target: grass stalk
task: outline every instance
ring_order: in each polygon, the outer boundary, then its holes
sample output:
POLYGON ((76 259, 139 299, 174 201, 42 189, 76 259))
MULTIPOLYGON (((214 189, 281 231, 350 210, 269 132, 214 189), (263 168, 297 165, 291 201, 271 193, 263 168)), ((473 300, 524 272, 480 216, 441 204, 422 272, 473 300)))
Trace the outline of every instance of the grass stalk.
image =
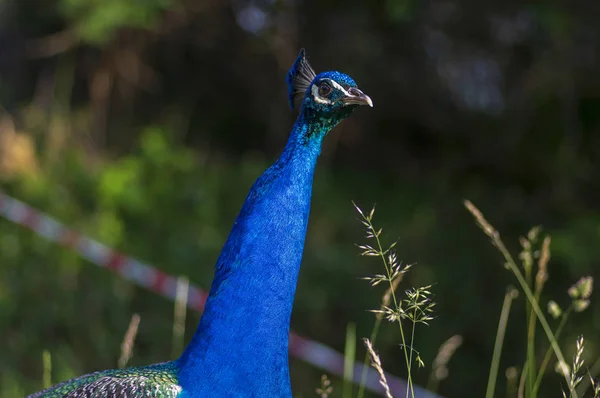
MULTIPOLYGON (((372 209, 369 215, 365 215, 361 209, 353 202, 353 205, 362 217, 361 221, 367 228, 368 233, 370 237, 375 239, 377 247, 373 249, 369 247, 369 255, 380 257, 384 267, 386 274, 385 280, 389 283, 389 289, 391 300, 394 309, 398 311, 401 309, 400 303, 396 296, 394 282, 394 273, 391 266, 386 257, 394 245, 384 250, 380 237, 381 229, 377 231, 372 223, 372 219, 375 208, 372 209)), ((396 316, 396 321, 398 325, 401 337, 401 342, 405 360, 407 367, 407 378, 406 397, 410 396, 414 398, 414 393, 411 368, 412 364, 407 351, 406 337, 402 322, 401 316, 396 316)))
POLYGON ((438 389, 439 383, 448 377, 448 363, 456 351, 463 343, 463 338, 459 335, 454 335, 446 340, 440 347, 436 356, 432 362, 432 368, 427 386, 427 390, 435 393, 438 389))
POLYGON ((126 367, 133 354, 133 348, 137 334, 139 326, 140 320, 139 314, 133 314, 121 345, 121 353, 120 357, 118 361, 118 367, 122 368, 126 367))
POLYGON ((506 393, 506 398, 513 398, 517 396, 518 384, 518 379, 519 375, 516 367, 512 366, 512 367, 507 368, 505 373, 506 377, 507 384, 506 393))
POLYGON ((371 359, 371 364, 377 371, 380 377, 380 383, 384 389, 386 398, 393 398, 384 372, 382 367, 380 358, 375 351, 371 343, 368 339, 364 341, 371 359))
POLYGON ((527 362, 526 360, 523 366, 523 371, 521 372, 521 376, 519 380, 518 390, 517 395, 518 398, 523 398, 525 395, 524 390, 525 392, 525 383, 527 376, 528 369, 527 362))
POLYGON ((52 385, 51 375, 52 371, 52 360, 50 352, 47 350, 43 350, 42 354, 43 366, 43 388, 45 389, 51 387, 52 385))
MULTIPOLYGON (((365 354, 358 393, 357 394, 357 398, 363 398, 369 369, 368 366, 370 357, 368 351, 365 354)), ((396 290, 403 278, 403 274, 401 272, 393 281, 391 286, 386 291, 382 298, 381 308, 389 307, 392 291, 396 290)), ((372 345, 376 345, 376 341, 383 318, 382 313, 376 313, 376 320, 372 329, 369 339, 372 345)))
MULTIPOLYGON (((545 354, 539 370, 537 374, 533 388, 533 395, 537 397, 543 376, 551 358, 552 350, 549 346, 545 354)), ((554 335, 557 340, 560 336, 568 318, 573 309, 572 304, 563 314, 560 322, 554 334, 554 335)))
POLYGON ((351 398, 352 396, 354 372, 354 364, 356 356, 356 325, 353 323, 348 323, 346 331, 346 338, 344 356, 344 373, 342 395, 343 398, 351 398))
MULTIPOLYGON (((414 393, 411 369, 412 365, 407 349, 406 340, 403 326, 400 318, 398 318, 397 322, 401 336, 402 346, 407 367, 407 380, 406 397, 408 397, 410 392, 412 398, 414 398, 414 393)), ((384 250, 378 234, 374 234, 378 249, 381 254, 381 258, 386 271, 390 286, 392 302, 395 308, 399 308, 399 303, 396 297, 395 290, 393 285, 392 272, 391 268, 386 259, 384 250)), ((368 223, 373 231, 376 231, 369 218, 368 223)))
POLYGON ((485 398, 493 398, 495 390, 501 354, 507 325, 511 307, 512 301, 516 298, 518 294, 517 290, 513 288, 510 288, 505 295, 503 303, 494 346, 493 354, 491 362, 485 398))
MULTIPOLYGON (((505 259, 507 268, 513 272, 520 286, 531 305, 548 339, 561 368, 561 372, 564 376, 567 383, 569 383, 569 374, 567 365, 562 352, 546 318, 535 298, 534 294, 530 288, 515 261, 501 239, 499 234, 483 216, 483 214, 469 201, 465 201, 465 206, 474 217, 481 228, 492 241, 494 245, 500 252, 505 259)), ((575 392, 572 397, 579 398, 575 392)))
MULTIPOLYGON (((363 398, 369 369, 368 367, 370 355, 367 351, 365 354, 359 387, 357 395, 357 398, 363 398)), ((376 341, 381 324, 382 320, 382 316, 378 316, 372 329, 371 334, 369 340, 374 345, 376 341)))
POLYGON ((185 276, 180 276, 177 278, 176 297, 174 307, 174 315, 172 337, 172 358, 174 359, 178 357, 183 350, 185 342, 185 326, 187 310, 187 306, 189 287, 189 279, 185 276))
MULTIPOLYGON (((528 299, 526 307, 528 328, 527 326, 527 363, 528 369, 526 383, 527 381, 527 395, 531 398, 535 398, 534 389, 534 383, 536 371, 535 346, 535 335, 536 317, 532 305, 528 299)), ((538 301, 538 298, 534 294, 534 300, 538 301)), ((531 282, 527 282, 529 287, 531 282)))
POLYGON ((589 388, 591 387, 595 390, 593 391, 594 395, 593 398, 596 398, 600 396, 600 380, 593 380, 600 375, 600 358, 598 358, 593 365, 589 368, 588 373, 589 377, 583 380, 578 389, 578 394, 583 397, 589 388))
MULTIPOLYGON (((412 364, 407 351, 406 339, 403 326, 400 318, 398 318, 397 322, 401 336, 402 346, 404 354, 407 367, 407 380, 406 397, 408 397, 410 392, 412 398, 414 398, 414 393, 411 368, 412 364)), ((393 285, 392 276, 392 272, 391 268, 385 258, 384 254, 381 257, 387 273, 388 278, 390 285, 392 302, 395 308, 399 308, 399 303, 396 297, 395 290, 393 285)), ((380 253, 384 253, 383 248, 380 240, 378 235, 375 235, 376 240, 380 253)))

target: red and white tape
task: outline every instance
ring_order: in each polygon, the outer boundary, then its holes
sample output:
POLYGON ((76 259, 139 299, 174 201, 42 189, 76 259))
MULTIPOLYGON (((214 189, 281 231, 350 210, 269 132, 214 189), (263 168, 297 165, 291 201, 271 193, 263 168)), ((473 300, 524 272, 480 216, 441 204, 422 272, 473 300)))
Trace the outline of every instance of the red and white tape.
MULTIPOLYGON (((77 253, 95 265, 109 269, 124 278, 169 299, 174 300, 176 296, 177 278, 163 272, 134 258, 126 256, 93 239, 83 235, 68 227, 46 214, 37 210, 18 200, 0 192, 0 216, 15 223, 28 228, 40 236, 77 253)), ((305 338, 291 331, 289 343, 289 350, 292 355, 332 374, 343 377, 344 357, 336 351, 325 345, 305 338)), ((208 293, 190 282, 188 294, 188 307, 202 313, 208 293)), ((379 382, 379 377, 374 369, 369 367, 366 388, 383 396, 384 391, 379 382)), ((406 389, 406 382, 400 378, 387 374, 387 380, 392 392, 403 393, 406 389)), ((354 366, 354 382, 359 384, 363 367, 362 363, 356 362, 354 366)), ((428 392, 415 386, 415 396, 421 397, 440 398, 435 394, 428 392)))

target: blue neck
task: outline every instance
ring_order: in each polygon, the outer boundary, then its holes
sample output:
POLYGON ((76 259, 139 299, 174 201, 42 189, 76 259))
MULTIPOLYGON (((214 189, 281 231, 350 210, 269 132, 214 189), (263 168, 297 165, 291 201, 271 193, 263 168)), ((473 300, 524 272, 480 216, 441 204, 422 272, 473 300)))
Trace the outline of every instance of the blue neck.
POLYGON ((288 366, 288 338, 291 313, 307 228, 314 171, 322 140, 329 129, 320 124, 306 122, 302 113, 294 125, 287 144, 280 158, 258 178, 251 189, 217 262, 215 275, 204 313, 194 337, 179 360, 181 385, 190 396, 218 396, 225 391, 233 396, 250 391, 256 396, 291 396, 288 366))

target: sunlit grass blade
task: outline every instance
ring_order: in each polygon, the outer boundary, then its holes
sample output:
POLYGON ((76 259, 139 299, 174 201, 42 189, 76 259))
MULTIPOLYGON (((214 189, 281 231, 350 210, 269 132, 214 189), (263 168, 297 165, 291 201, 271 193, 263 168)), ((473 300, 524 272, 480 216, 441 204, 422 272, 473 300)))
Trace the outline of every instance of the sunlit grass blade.
POLYGON ((498 325, 497 331, 491 363, 486 392, 486 398, 493 398, 495 390, 496 383, 504 339, 512 302, 518 295, 518 291, 514 288, 510 288, 505 295, 498 325))
POLYGON ((48 388, 53 385, 52 384, 51 376, 52 370, 52 360, 50 352, 48 350, 44 350, 42 354, 43 364, 43 389, 48 388))
POLYGON ((177 278, 176 297, 174 307, 174 316, 172 338, 172 358, 174 359, 178 357, 181 353, 185 344, 185 325, 187 310, 187 306, 189 287, 189 279, 185 276, 181 276, 177 278))
POLYGON ((427 387, 428 391, 437 392, 438 388, 440 382, 448 377, 448 363, 458 348, 462 345, 463 339, 461 335, 454 335, 444 342, 440 347, 437 354, 432 363, 432 367, 427 387))
POLYGON ((133 348, 137 334, 141 317, 137 314, 133 314, 121 345, 121 354, 118 363, 118 367, 122 368, 126 367, 133 354, 133 348))
POLYGON ((352 396, 354 372, 354 366, 356 355, 356 325, 353 323, 348 323, 346 331, 346 336, 344 356, 344 373, 342 395, 343 398, 351 398, 352 396))
MULTIPOLYGON (((532 307, 544 331, 562 369, 562 373, 567 383, 569 382, 569 378, 567 366, 561 349, 553 333, 547 320, 536 299, 534 294, 528 284, 512 256, 500 238, 500 235, 484 217, 478 208, 473 205, 470 201, 466 200, 464 203, 469 212, 473 215, 479 225, 487 236, 491 239, 492 243, 500 252, 504 258, 506 267, 514 274, 521 288, 532 307)), ((573 397, 577 398, 577 394, 573 392, 573 397)))

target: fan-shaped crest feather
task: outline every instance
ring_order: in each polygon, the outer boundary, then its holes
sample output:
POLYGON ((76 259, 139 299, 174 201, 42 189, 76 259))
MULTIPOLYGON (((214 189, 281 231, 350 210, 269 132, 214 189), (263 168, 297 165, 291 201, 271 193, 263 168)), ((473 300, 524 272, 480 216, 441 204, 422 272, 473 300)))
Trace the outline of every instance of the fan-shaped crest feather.
POLYGON ((288 73, 287 78, 289 98, 290 105, 293 110, 295 102, 298 97, 303 97, 316 75, 316 74, 306 59, 305 49, 301 49, 295 62, 288 73))

